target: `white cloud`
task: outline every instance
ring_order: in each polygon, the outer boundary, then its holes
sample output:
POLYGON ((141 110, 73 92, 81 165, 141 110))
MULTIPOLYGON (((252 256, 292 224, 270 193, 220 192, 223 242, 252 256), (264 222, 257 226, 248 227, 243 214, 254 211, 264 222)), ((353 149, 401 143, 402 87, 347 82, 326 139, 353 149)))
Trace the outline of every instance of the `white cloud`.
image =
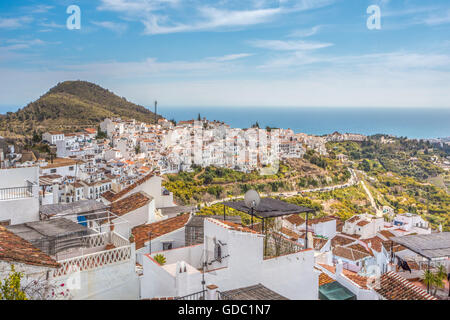
POLYGON ((329 47, 334 45, 331 43, 326 43, 306 41, 301 40, 295 41, 271 40, 255 40, 250 42, 250 44, 255 47, 279 51, 302 51, 315 50, 329 47))
POLYGON ((446 24, 450 23, 450 11, 445 12, 438 14, 440 15, 437 14, 430 16, 424 19, 423 22, 428 25, 433 25, 431 26, 438 25, 446 24))
POLYGON ((23 7, 26 11, 30 11, 32 13, 46 13, 52 9, 54 8, 54 6, 44 5, 34 5, 36 6, 31 6, 23 7))
POLYGON ((227 10, 222 10, 210 7, 203 7, 198 9, 199 13, 202 18, 200 22, 189 24, 177 24, 170 26, 164 26, 160 24, 163 19, 155 15, 151 16, 148 20, 144 21, 145 29, 144 33, 149 34, 163 34, 183 32, 201 31, 215 29, 222 27, 241 27, 264 23, 272 20, 277 15, 281 13, 281 9, 277 8, 273 9, 265 9, 233 11, 227 10))
POLYGON ((0 29, 18 29, 32 22, 33 18, 26 16, 22 17, 14 18, 0 18, 0 29))
POLYGON ((241 59, 252 56, 254 54, 242 53, 240 54, 234 54, 226 55, 221 57, 217 57, 209 58, 209 59, 217 61, 231 61, 241 59))
POLYGON ((102 0, 97 10, 118 12, 133 20, 142 22, 145 28, 144 33, 149 35, 212 30, 227 28, 240 28, 269 22, 282 15, 296 12, 300 12, 322 7, 332 3, 336 0, 298 0, 294 1, 288 0, 270 1, 266 0, 238 1, 238 5, 232 1, 210 1, 206 6, 204 1, 196 0, 189 1, 173 0, 102 0))
POLYGON ((110 30, 119 34, 120 34, 124 33, 127 29, 128 28, 126 24, 122 23, 118 23, 109 21, 92 21, 92 25, 93 24, 99 27, 110 30))
POLYGON ((308 29, 296 30, 292 32, 287 36, 292 37, 300 37, 300 38, 313 36, 313 35, 317 34, 322 27, 323 26, 315 26, 308 29))

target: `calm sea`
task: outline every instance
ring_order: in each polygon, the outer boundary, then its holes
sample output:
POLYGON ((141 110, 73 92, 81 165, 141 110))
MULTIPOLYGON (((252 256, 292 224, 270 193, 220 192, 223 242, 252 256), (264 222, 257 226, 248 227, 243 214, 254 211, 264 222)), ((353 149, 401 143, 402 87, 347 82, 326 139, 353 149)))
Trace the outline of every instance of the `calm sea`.
POLYGON ((433 138, 450 137, 450 109, 436 109, 432 108, 422 109, 413 108, 409 109, 401 108, 288 108, 249 108, 251 107, 241 108, 232 107, 228 108, 210 107, 193 108, 165 107, 161 106, 157 111, 168 119, 182 120, 197 119, 198 113, 209 120, 221 120, 237 128, 248 128, 257 121, 261 128, 269 127, 289 128, 297 132, 319 135, 327 134, 336 131, 343 133, 359 133, 370 135, 381 133, 412 138, 433 138))
MULTIPOLYGON (((262 128, 266 126, 284 128, 290 128, 297 132, 319 135, 331 133, 335 131, 370 135, 380 133, 413 138, 431 138, 450 137, 450 108, 445 109, 425 108, 327 108, 318 107, 310 108, 289 108, 283 107, 265 108, 249 107, 242 108, 234 107, 210 107, 166 107, 162 105, 158 107, 158 112, 168 119, 183 120, 197 119, 198 114, 210 120, 221 120, 237 128, 248 128, 257 121, 262 128)), ((0 113, 5 113, 9 111, 16 111, 18 107, 0 107, 0 113)))

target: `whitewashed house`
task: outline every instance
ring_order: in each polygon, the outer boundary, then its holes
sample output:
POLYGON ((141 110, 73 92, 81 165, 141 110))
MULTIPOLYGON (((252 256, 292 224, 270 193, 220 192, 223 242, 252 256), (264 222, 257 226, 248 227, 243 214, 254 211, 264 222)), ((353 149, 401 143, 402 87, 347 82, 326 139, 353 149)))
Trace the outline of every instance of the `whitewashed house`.
POLYGON ((0 169, 0 225, 10 225, 39 220, 39 172, 38 167, 28 167, 22 168, 0 169))
POLYGON ((202 284, 202 278, 205 277, 205 286, 213 285, 218 287, 217 291, 225 291, 260 284, 272 290, 289 299, 295 299, 314 300, 318 299, 318 274, 314 269, 314 253, 313 249, 303 250, 299 246, 290 254, 270 256, 264 255, 264 236, 252 230, 230 222, 207 218, 204 222, 204 243, 192 246, 145 254, 142 258, 143 262, 143 274, 141 278, 141 298, 182 297, 197 293, 205 288, 202 284), (154 259, 157 254, 163 255, 166 259, 166 263, 162 266, 154 259), (202 267, 205 262, 207 267, 202 267))

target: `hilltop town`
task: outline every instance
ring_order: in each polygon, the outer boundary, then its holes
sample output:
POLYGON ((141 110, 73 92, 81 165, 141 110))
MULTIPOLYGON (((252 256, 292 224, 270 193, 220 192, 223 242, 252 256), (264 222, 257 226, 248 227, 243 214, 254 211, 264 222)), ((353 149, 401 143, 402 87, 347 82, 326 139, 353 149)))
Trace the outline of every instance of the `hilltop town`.
MULTIPOLYGON (((374 139, 384 146, 398 144, 398 138, 335 133, 322 137, 293 132, 289 129, 233 128, 221 121, 209 121, 200 117, 196 120, 174 122, 163 118, 153 124, 117 118, 106 118, 95 127, 76 132, 50 131, 43 133, 38 145, 47 152, 45 157, 37 157, 33 151, 16 152, 13 144, 0 149, 0 246, 7 251, 0 251, 0 278, 8 276, 12 265, 25 276, 28 286, 24 289, 31 299, 197 299, 217 300, 252 299, 427 300, 446 299, 448 284, 442 276, 449 267, 450 249, 423 252, 417 245, 418 240, 433 247, 436 242, 448 244, 448 214, 431 213, 436 202, 407 206, 386 201, 402 194, 387 192, 384 179, 400 176, 401 172, 380 173, 379 164, 357 155, 356 146, 370 146, 374 139), (257 188, 262 199, 253 216, 242 200, 245 191, 257 188), (424 275, 443 278, 443 286, 428 281, 424 275), (322 182, 319 175, 305 179, 306 169, 324 174, 322 182), (216 195, 211 198, 199 198, 194 195, 199 191, 216 195), (192 199, 181 197, 187 189, 192 189, 192 199)), ((420 167, 421 156, 417 154, 417 175, 433 171, 448 172, 448 158, 436 155, 431 148, 434 166, 420 167)), ((426 185, 415 184, 420 195, 426 185)))

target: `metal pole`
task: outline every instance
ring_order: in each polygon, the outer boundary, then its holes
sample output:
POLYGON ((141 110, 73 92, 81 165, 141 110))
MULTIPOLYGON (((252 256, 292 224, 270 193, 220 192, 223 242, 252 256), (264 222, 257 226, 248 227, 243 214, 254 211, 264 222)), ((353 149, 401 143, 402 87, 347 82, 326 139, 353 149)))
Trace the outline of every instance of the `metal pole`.
POLYGON ((251 219, 252 231, 253 229, 253 206, 251 209, 251 219))
POLYGON ((149 237, 149 254, 153 253, 152 252, 151 247, 151 233, 152 235, 151 231, 148 233, 149 237))
POLYGON ((224 222, 226 219, 226 207, 224 204, 223 209, 224 222))
MULTIPOLYGON (((429 295, 430 291, 430 284, 428 280, 427 288, 427 292, 429 295)), ((430 263, 431 259, 428 259, 428 272, 430 272, 430 263)))
POLYGON ((305 241, 305 249, 308 249, 308 242, 307 244, 308 240, 308 212, 306 212, 306 226, 305 241))

